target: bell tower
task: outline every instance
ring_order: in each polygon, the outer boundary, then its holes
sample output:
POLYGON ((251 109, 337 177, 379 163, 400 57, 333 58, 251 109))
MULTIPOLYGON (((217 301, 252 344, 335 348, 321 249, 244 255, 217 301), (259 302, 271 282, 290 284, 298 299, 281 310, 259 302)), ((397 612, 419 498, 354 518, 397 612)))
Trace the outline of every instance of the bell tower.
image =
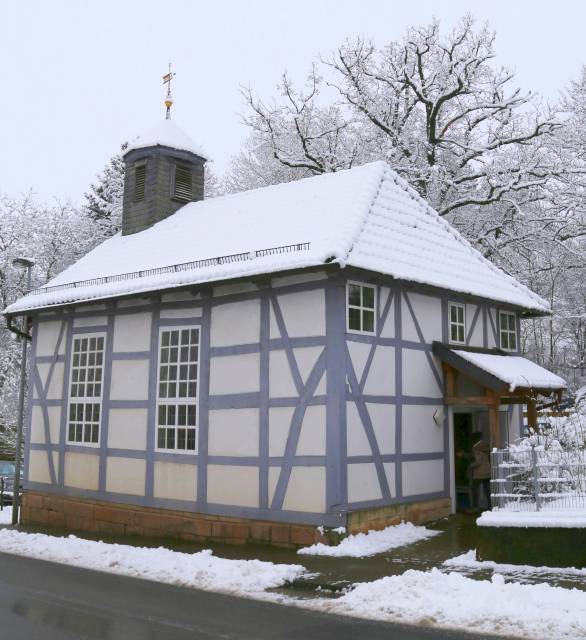
POLYGON ((166 117, 130 144, 124 153, 125 173, 122 220, 122 235, 128 235, 142 231, 171 215, 187 203, 202 200, 204 196, 204 176, 206 155, 186 133, 171 120, 171 107, 173 103, 171 92, 171 81, 175 75, 169 66, 169 71, 163 78, 163 82, 168 86, 165 101, 166 117))

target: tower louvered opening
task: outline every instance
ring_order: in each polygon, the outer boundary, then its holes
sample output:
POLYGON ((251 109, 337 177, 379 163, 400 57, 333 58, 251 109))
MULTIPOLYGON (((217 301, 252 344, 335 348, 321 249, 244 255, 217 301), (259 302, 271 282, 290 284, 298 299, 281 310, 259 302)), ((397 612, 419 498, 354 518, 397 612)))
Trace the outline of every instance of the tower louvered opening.
POLYGON ((144 200, 145 196, 145 188, 146 168, 146 164, 142 164, 135 167, 135 174, 134 197, 134 201, 137 202, 144 200))
POLYGON ((193 192, 193 180, 191 168, 187 166, 177 165, 175 167, 175 176, 173 190, 173 198, 186 201, 191 201, 193 192))

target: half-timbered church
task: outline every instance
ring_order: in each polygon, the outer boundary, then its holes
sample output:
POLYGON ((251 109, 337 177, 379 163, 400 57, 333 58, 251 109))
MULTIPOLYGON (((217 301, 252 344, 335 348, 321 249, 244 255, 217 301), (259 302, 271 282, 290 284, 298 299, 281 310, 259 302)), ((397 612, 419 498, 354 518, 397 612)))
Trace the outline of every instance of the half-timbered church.
POLYGON ((565 381, 520 356, 520 321, 550 313, 547 302, 485 259, 384 162, 221 197, 204 199, 205 153, 168 118, 126 148, 122 230, 39 289, 32 291, 4 310, 9 319, 27 315, 33 340, 25 453, 22 522, 102 532, 299 545, 321 539, 317 526, 365 530, 408 519, 419 523, 447 515, 457 507, 455 450, 476 431, 495 447, 519 437, 525 404, 532 422, 536 395, 558 393, 565 381))

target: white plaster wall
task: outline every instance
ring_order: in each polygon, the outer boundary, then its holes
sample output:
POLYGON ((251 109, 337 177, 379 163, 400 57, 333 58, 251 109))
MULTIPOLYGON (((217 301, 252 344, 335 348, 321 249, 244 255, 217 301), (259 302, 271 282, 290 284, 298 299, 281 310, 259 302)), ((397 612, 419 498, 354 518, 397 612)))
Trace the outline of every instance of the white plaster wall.
POLYGON ((107 458, 106 470, 106 491, 115 493, 119 493, 143 496, 145 491, 146 460, 142 459, 115 457, 111 456, 107 458))
POLYGON ((442 492, 444 489, 444 460, 429 460, 425 461, 402 462, 402 481, 403 495, 407 496, 442 492))
POLYGON ((291 421, 294 411, 294 407, 271 407, 269 410, 269 456, 274 457, 279 457, 284 456, 287 439, 289 433, 291 421))
POLYGON ((313 405, 307 407, 305 413, 302 423, 296 454, 299 456, 306 455, 326 455, 326 409, 325 405, 313 405))
POLYGON ((214 357, 210 359, 210 394, 227 394, 251 392, 255 392, 259 391, 259 374, 260 358, 259 354, 244 354, 242 355, 214 357))
POLYGON ((259 508, 259 467, 218 465, 210 464, 207 469, 207 503, 259 508))
POLYGON ((103 311, 107 309, 106 304, 102 303, 103 304, 92 304, 80 305, 75 307, 75 312, 78 313, 92 312, 103 311))
MULTIPOLYGON (((44 320, 39 323, 37 329, 37 335, 36 356, 53 356, 55 350, 62 325, 63 324, 61 320, 52 321, 44 320)), ((62 356, 65 352, 65 346, 66 340, 64 335, 59 348, 58 354, 62 356)))
POLYGON ((325 467, 302 467, 298 466, 292 468, 291 474, 283 503, 283 510, 288 511, 301 511, 319 513, 325 512, 326 504, 326 472, 325 467))
POLYGON ((298 394, 293 379, 285 350, 271 350, 269 357, 269 393, 271 398, 282 397, 296 397, 298 394))
POLYGON ((64 475, 64 482, 65 486, 89 490, 98 490, 99 482, 99 456, 97 455, 72 452, 65 452, 64 475))
POLYGON ((152 314, 148 312, 143 313, 115 315, 113 349, 115 352, 150 351, 151 326, 152 314))
POLYGON ((194 295, 188 291, 175 291, 162 294, 161 298, 162 302, 178 302, 186 300, 190 301, 198 298, 200 294, 194 295))
POLYGON ((396 497, 396 480, 395 463, 383 463, 383 467, 389 488, 390 493, 391 497, 396 497))
MULTIPOLYGON (((389 311, 383 326, 380 330, 381 337, 386 338, 395 338, 395 299, 393 299, 389 308, 389 311)), ((382 286, 379 305, 380 313, 382 313, 388 298, 391 293, 391 289, 382 286)))
POLYGON ((111 400, 148 400, 148 394, 149 366, 149 360, 140 360, 126 361, 116 360, 112 361, 112 371, 110 393, 111 400))
POLYGON ((273 500, 278 480, 281 470, 281 466, 271 466, 268 470, 268 502, 269 506, 271 505, 273 500))
POLYGON ((348 340, 347 341, 347 346, 353 368, 358 382, 360 382, 371 348, 370 344, 348 340))
MULTIPOLYGON (((47 451, 29 450, 28 469, 28 480, 31 482, 36 482, 48 484, 51 484, 47 451)), ((58 475, 59 465, 59 457, 58 452, 53 452, 53 462, 56 476, 58 475)))
POLYGON ((212 307, 211 320, 210 341, 211 347, 217 347, 244 344, 258 343, 260 339, 260 299, 250 299, 216 306, 212 307))
MULTIPOLYGON (((37 406, 32 406, 32 418, 30 436, 30 443, 36 443, 45 444, 43 412, 41 407, 37 406)), ((61 407, 49 406, 47 409, 49 420, 49 427, 51 443, 56 445, 60 440, 60 429, 61 407)))
MULTIPOLYGON (((321 346, 317 346, 315 347, 301 347, 293 349, 293 353, 304 385, 306 384, 311 373, 320 355, 325 348, 321 346)), ((326 393, 326 376, 324 372, 314 391, 314 395, 322 395, 326 393)))
MULTIPOLYGON (((404 349, 402 353, 403 375, 403 395, 435 398, 439 398, 443 397, 443 391, 436 380, 427 358, 425 352, 411 349, 404 349)), ((436 363, 438 372, 442 371, 436 358, 432 356, 436 363)))
POLYGON ((371 463, 361 463, 357 464, 349 464, 347 467, 347 480, 348 502, 350 503, 381 499, 382 495, 375 464, 371 463))
POLYGON ((444 430, 443 426, 438 426, 433 419, 433 415, 435 411, 441 408, 441 406, 404 405, 402 410, 403 412, 402 425, 402 449, 403 453, 423 453, 442 452, 444 449, 444 430))
POLYGON ((523 405, 514 405, 509 424, 509 436, 511 441, 521 437, 521 417, 523 409, 523 405))
POLYGON ((347 422, 347 456, 367 455, 371 455, 372 451, 369 443, 358 411, 354 402, 347 402, 346 420, 347 422))
POLYGON ((380 453, 384 454, 395 454, 395 423, 396 419, 395 406, 393 405, 374 403, 367 403, 367 409, 369 413, 377 441, 380 453))
MULTIPOLYGON (((483 347, 483 326, 482 311, 480 311, 478 316, 477 321, 471 336, 470 342, 470 346, 483 347)), ((470 330, 478 305, 466 304, 466 337, 470 330)))
MULTIPOLYGON (((325 336, 325 289, 319 289, 279 295, 278 300, 283 317, 285 326, 289 337, 318 336, 325 336)), ((271 335, 271 337, 279 337, 271 335)))
POLYGON ((73 326, 77 328, 79 327, 98 326, 107 325, 108 321, 107 316, 101 315, 95 315, 97 316, 79 317, 74 317, 73 326))
POLYGON ((309 271, 305 271, 296 274, 274 277, 272 280, 272 287, 280 287, 287 286, 309 282, 322 280, 326 278, 327 274, 322 271, 313 272, 309 271))
POLYGON ((201 306, 185 306, 185 307, 165 309, 161 309, 160 314, 160 319, 170 319, 185 318, 189 319, 194 318, 200 318, 202 315, 202 310, 201 306))
POLYGON ((241 293, 246 293, 256 291, 258 290, 258 286, 251 282, 242 282, 238 283, 234 283, 221 285, 213 288, 213 296, 216 297, 226 295, 231 295, 241 293))
MULTIPOLYGON (((61 399, 63 396, 64 368, 64 363, 58 362, 53 365, 53 374, 47 392, 47 399, 61 399)), ((48 375, 51 367, 51 363, 37 363, 37 367, 43 387, 45 387, 48 375)), ((34 397, 38 398, 39 397, 35 386, 34 397)))
POLYGON ((497 341, 499 339, 498 332, 498 316, 496 308, 489 308, 487 316, 487 327, 488 347, 491 348, 499 347, 500 346, 497 341), (496 332, 496 341, 493 332, 493 325, 496 332), (493 322, 491 324, 488 314, 492 318, 493 322))
POLYGON ((149 299, 145 298, 129 297, 130 298, 122 299, 118 300, 117 304, 118 308, 128 308, 138 306, 147 305, 151 304, 149 299))
POLYGON ((389 396, 394 395, 396 391, 395 384, 395 351, 394 347, 382 346, 378 345, 376 348, 367 380, 364 389, 364 394, 371 395, 384 395, 389 396))
POLYGON ((189 501, 196 501, 197 497, 197 465, 184 464, 162 461, 156 461, 154 464, 154 485, 153 489, 155 498, 171 499, 189 501))
POLYGON ((228 456, 257 456, 259 451, 259 410, 252 408, 244 409, 218 409, 209 411, 209 424, 208 451, 209 455, 228 456))
MULTIPOLYGON (((442 340, 442 312, 440 299, 424 295, 409 292, 407 295, 410 302, 426 343, 430 344, 434 340, 442 340)), ((402 338, 406 340, 419 342, 419 338, 410 312, 406 302, 403 298, 402 303, 402 338)))
POLYGON ((109 409, 108 444, 109 448, 140 450, 145 451, 147 442, 147 409, 135 408, 130 408, 126 409, 109 409))

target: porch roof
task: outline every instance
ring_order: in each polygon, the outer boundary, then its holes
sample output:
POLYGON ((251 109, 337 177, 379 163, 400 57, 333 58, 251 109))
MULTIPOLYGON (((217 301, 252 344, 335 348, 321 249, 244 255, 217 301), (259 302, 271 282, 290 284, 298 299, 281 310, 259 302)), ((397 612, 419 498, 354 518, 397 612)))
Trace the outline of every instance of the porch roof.
POLYGON ((434 346, 434 354, 447 364, 486 387, 498 392, 508 392, 512 393, 520 389, 529 389, 548 393, 564 389, 568 386, 563 379, 528 359, 517 355, 512 355, 499 350, 475 349, 449 346, 436 342, 434 346))

